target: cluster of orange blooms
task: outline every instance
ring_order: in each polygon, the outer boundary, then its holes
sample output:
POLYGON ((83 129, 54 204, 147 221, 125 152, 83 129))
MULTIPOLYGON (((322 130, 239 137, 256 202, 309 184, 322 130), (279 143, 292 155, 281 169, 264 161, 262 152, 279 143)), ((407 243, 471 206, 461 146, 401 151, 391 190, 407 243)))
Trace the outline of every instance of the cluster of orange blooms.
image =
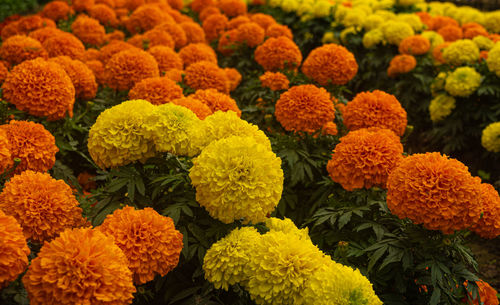
POLYGON ((429 52, 431 48, 431 45, 429 39, 421 35, 414 35, 406 38, 401 41, 398 48, 401 54, 394 57, 391 61, 388 68, 387 72, 390 77, 394 77, 398 75, 407 73, 411 71, 416 67, 417 63, 416 59, 413 55, 423 55, 429 52))

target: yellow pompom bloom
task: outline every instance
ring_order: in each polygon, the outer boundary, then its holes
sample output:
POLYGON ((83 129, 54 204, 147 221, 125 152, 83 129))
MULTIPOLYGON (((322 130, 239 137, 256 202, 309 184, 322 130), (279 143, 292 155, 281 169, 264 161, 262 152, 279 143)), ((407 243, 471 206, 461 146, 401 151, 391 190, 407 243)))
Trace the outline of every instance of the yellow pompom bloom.
POLYGON ((475 37, 472 40, 478 47, 481 50, 489 50, 495 46, 495 44, 492 40, 487 37, 480 35, 475 37))
POLYGON ((403 6, 409 6, 414 5, 425 1, 423 0, 397 0, 397 4, 403 6))
POLYGON ((303 16, 312 14, 313 11, 313 7, 314 3, 310 2, 302 2, 299 6, 296 11, 298 16, 303 16))
POLYGON ((269 6, 274 7, 280 7, 282 3, 282 0, 268 0, 267 2, 269 6))
POLYGON ((486 61, 488 68, 491 72, 493 72, 498 76, 500 77, 500 44, 495 44, 495 46, 489 51, 487 60, 486 61))
POLYGON ((384 19, 382 16, 374 14, 373 14, 366 17, 362 25, 365 30, 368 31, 378 28, 381 24, 383 24, 385 20, 384 19))
POLYGON ((137 161, 143 161, 155 155, 155 151, 154 144, 148 136, 146 136, 144 126, 146 119, 154 110, 155 106, 144 100, 130 100, 103 111, 98 117, 95 123, 89 131, 88 148, 90 155, 96 164, 102 168, 122 166, 137 161))
POLYGON ((429 40, 431 44, 431 46, 430 50, 432 51, 434 48, 435 47, 444 43, 445 42, 442 36, 438 33, 434 31, 423 31, 421 35, 429 40))
POLYGON ((450 13, 449 16, 457 20, 460 24, 465 24, 471 22, 475 22, 481 24, 481 25, 485 23, 485 15, 480 11, 474 8, 465 6, 463 7, 458 7, 456 13, 452 15, 450 13))
POLYGON ((283 188, 283 171, 281 167, 281 160, 267 147, 258 143, 251 137, 243 137, 234 136, 213 142, 203 149, 200 155, 193 160, 193 165, 189 175, 193 185, 196 189, 196 199, 208 212, 211 216, 225 223, 231 223, 240 219, 245 223, 256 223, 264 221, 267 215, 273 211, 279 202, 283 188))
POLYGON ((308 228, 307 227, 303 229, 298 229, 291 219, 287 218, 281 219, 273 217, 267 219, 265 223, 267 228, 269 228, 270 232, 282 232, 288 234, 292 234, 296 236, 302 240, 310 240, 308 228))
POLYGON ((313 15, 318 18, 326 17, 330 15, 331 13, 332 8, 332 4, 329 2, 325 0, 317 0, 319 1, 315 1, 312 10, 313 15))
POLYGON ((496 152, 496 153, 500 152, 500 122, 490 123, 482 132, 482 136, 481 141, 483 147, 487 150, 491 152, 496 152))
POLYGON ((341 23, 347 28, 349 27, 362 26, 365 20, 367 15, 365 11, 364 11, 360 9, 354 8, 347 12, 347 13, 342 20, 341 23))
POLYGON ((445 82, 448 75, 448 73, 444 72, 440 72, 437 76, 433 81, 431 85, 431 91, 433 95, 436 95, 438 91, 439 91, 444 89, 445 82))
POLYGON ((389 20, 382 25, 382 29, 385 38, 389 43, 397 45, 405 38, 414 35, 414 31, 412 27, 408 23, 399 21, 389 20))
POLYGON ((429 107, 430 118, 433 122, 437 122, 442 120, 451 114, 452 111, 455 107, 456 102, 454 97, 444 94, 438 94, 435 98, 431 100, 429 107))
POLYGON ((409 24, 415 32, 419 32, 426 28, 425 24, 423 24, 421 20, 417 15, 413 14, 398 14, 396 20, 409 24))
POLYGON ((345 44, 347 43, 347 37, 351 35, 356 35, 358 32, 357 28, 353 26, 352 26, 344 29, 340 34, 340 39, 344 45, 345 44))
POLYGON ((295 0, 283 0, 280 5, 284 12, 291 12, 296 11, 299 7, 299 2, 295 0))
POLYGON ((335 36, 333 32, 325 32, 323 36, 322 41, 323 44, 335 43, 337 44, 341 42, 335 37, 335 36))
POLYGON ((364 34, 362 42, 365 48, 371 48, 383 42, 384 42, 384 34, 381 29, 375 29, 369 31, 364 34))
POLYGON ((235 229, 225 237, 215 243, 207 251, 203 263, 203 268, 205 275, 205 279, 214 284, 215 288, 220 289, 228 290, 229 285, 239 284, 243 284, 248 281, 248 277, 245 271, 250 260, 250 254, 253 250, 254 245, 258 243, 261 236, 255 228, 251 227, 242 227, 244 228, 235 229))
POLYGON ((334 19, 335 21, 340 23, 348 13, 349 12, 353 9, 349 8, 348 8, 342 5, 337 5, 334 14, 334 19))
POLYGON ((384 9, 379 10, 375 11, 375 14, 381 16, 386 21, 392 20, 396 19, 396 14, 391 11, 384 9))
POLYGON ((495 12, 486 13, 485 16, 484 25, 489 32, 498 33, 500 33, 500 11, 493 11, 495 12))
POLYGON ((455 66, 459 66, 465 64, 470 63, 470 64, 475 62, 479 59, 480 51, 476 44, 472 40, 466 39, 458 40, 454 42, 447 47, 443 51, 443 58, 447 63, 455 66))
POLYGON ((460 67, 448 75, 446 79, 445 85, 445 89, 449 94, 453 96, 466 97, 472 94, 476 91, 479 86, 481 82, 481 76, 474 68, 470 67, 460 67))

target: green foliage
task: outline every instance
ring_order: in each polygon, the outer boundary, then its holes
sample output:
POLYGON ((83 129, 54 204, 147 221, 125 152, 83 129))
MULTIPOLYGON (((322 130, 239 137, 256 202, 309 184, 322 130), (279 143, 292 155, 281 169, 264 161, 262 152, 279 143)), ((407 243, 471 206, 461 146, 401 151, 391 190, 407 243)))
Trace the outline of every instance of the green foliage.
POLYGON ((0 22, 4 21, 8 17, 13 15, 26 13, 33 10, 39 6, 37 0, 2 0, 0 3, 0 22))

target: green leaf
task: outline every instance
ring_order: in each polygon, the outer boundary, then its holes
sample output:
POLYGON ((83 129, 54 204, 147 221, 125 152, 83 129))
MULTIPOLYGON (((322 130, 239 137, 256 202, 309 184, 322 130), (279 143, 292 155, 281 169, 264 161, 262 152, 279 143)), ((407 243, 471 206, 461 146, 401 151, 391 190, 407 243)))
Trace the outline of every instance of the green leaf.
POLYGON ((367 269, 367 270, 369 273, 379 259, 382 257, 387 250, 388 249, 388 245, 386 244, 384 245, 383 245, 370 256, 369 263, 367 269))
MULTIPOLYGON (((172 304, 178 301, 188 297, 195 294, 199 290, 202 288, 199 286, 195 287, 188 288, 180 292, 170 299, 168 304, 172 304)), ((166 299, 165 301, 167 301, 166 299)))
POLYGON ((441 296, 441 289, 435 286, 431 298, 429 302, 429 305, 437 305, 439 303, 441 296))
POLYGON ((352 215, 352 211, 351 213, 350 211, 342 215, 338 218, 338 224, 339 230, 343 228, 350 220, 352 215))

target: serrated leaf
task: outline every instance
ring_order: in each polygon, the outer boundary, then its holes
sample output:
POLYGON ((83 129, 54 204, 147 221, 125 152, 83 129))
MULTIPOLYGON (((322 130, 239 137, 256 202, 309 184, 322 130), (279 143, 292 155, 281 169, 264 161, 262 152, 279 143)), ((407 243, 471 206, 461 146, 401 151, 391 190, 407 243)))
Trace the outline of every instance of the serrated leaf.
POLYGON ((435 287, 429 302, 429 305, 437 305, 439 303, 441 296, 441 292, 440 288, 439 288, 435 286, 435 287))

